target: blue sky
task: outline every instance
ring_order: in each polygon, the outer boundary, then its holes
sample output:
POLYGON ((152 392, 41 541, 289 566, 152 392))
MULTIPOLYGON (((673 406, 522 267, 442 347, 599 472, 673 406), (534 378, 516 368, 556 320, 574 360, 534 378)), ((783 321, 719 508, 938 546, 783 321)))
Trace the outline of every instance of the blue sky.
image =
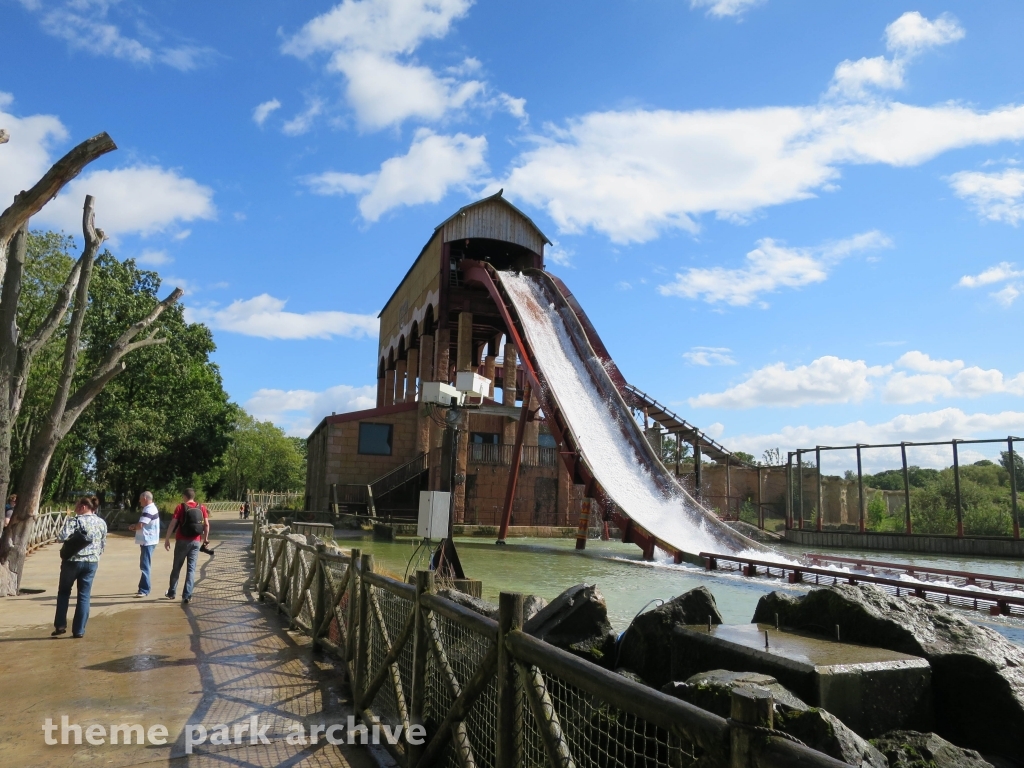
MULTIPOLYGON (((752 452, 846 442, 964 438, 1024 433, 1024 363, 1022 359, 1024 175, 1020 142, 1024 135, 1024 5, 1014 2, 824 3, 812 0, 645 0, 479 3, 463 0, 353 0, 311 3, 72 0, 0 0, 0 123, 13 137, 0 151, 0 196, 7 201, 74 143, 105 129, 121 149, 97 162, 33 222, 76 232, 84 193, 96 195, 98 224, 112 234, 112 250, 158 269, 167 283, 184 286, 189 314, 213 327, 226 386, 234 401, 302 436, 325 414, 372 403, 377 313, 437 223, 465 203, 501 187, 556 242, 547 263, 577 294, 627 378, 734 448, 752 452)), ((916 461, 943 465, 948 459, 922 451, 916 461)))

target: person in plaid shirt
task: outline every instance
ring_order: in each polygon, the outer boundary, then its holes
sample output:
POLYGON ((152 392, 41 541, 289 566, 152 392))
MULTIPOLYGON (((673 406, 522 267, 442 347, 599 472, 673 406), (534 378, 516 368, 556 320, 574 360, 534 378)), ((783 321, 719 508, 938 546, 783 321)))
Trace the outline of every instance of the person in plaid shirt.
POLYGON ((107 532, 106 523, 95 513, 100 501, 94 496, 81 498, 76 506, 75 516, 68 520, 58 537, 58 541, 64 541, 81 529, 89 539, 88 544, 78 552, 62 562, 59 580, 53 637, 65 634, 67 630, 67 615, 72 587, 77 584, 77 599, 72 628, 73 638, 83 638, 89 614, 91 587, 97 571, 100 557, 104 551, 107 532))

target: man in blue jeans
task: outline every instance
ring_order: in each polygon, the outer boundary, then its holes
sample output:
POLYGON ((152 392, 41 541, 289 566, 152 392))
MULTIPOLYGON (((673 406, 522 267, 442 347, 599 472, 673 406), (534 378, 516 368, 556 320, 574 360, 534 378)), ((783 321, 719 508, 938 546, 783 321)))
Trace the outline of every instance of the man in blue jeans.
POLYGON ((153 502, 152 492, 146 491, 140 495, 139 501, 142 509, 138 523, 129 526, 129 530, 135 531, 135 543, 140 546, 140 565, 141 575, 136 598, 141 598, 147 596, 151 589, 151 564, 153 551, 158 543, 160 530, 159 510, 153 502))
POLYGON ((183 495, 182 502, 176 508, 165 538, 165 549, 170 551, 170 536, 175 534, 175 546, 168 590, 164 595, 169 599, 175 599, 178 579, 183 564, 187 561, 187 569, 181 605, 186 605, 192 601, 196 566, 200 547, 208 542, 210 530, 208 512, 205 507, 197 504, 194 489, 188 488, 183 495), (202 516, 202 528, 197 534, 193 526, 193 519, 200 514, 194 511, 198 509, 202 516))

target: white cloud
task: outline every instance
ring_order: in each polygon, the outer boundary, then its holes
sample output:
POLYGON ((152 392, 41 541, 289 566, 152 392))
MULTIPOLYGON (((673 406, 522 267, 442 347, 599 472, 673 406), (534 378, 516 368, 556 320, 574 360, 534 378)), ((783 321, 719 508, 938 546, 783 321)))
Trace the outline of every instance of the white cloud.
POLYGON ((14 101, 12 94, 0 91, 0 128, 6 129, 10 135, 9 143, 0 146, 0 211, 9 206, 17 193, 34 185, 48 169, 53 161, 51 154, 56 147, 66 141, 70 135, 58 117, 50 115, 37 115, 20 118, 6 111, 14 101))
POLYGON ((734 365, 736 362, 731 355, 731 350, 728 348, 698 346, 683 354, 683 358, 695 365, 706 366, 729 365, 734 365))
POLYGON ((964 368, 964 362, 960 360, 950 360, 932 359, 928 354, 918 351, 909 351, 898 358, 895 362, 896 366, 923 373, 947 375, 953 374, 964 368))
POLYGON ((898 403, 933 402, 936 397, 952 397, 955 393, 955 388, 952 382, 945 376, 938 374, 908 374, 901 371, 892 375, 886 383, 881 397, 885 402, 898 403))
POLYGON ((744 12, 753 7, 765 1, 763 0, 691 0, 691 8, 707 8, 708 15, 719 17, 736 17, 741 16, 744 12))
POLYGON ((988 173, 972 171, 962 171, 951 175, 948 179, 950 185, 957 196, 970 202, 981 217, 988 220, 1002 222, 1017 226, 1024 218, 1024 170, 1008 169, 1002 172, 988 173))
MULTIPOLYGON (((139 65, 148 65, 159 62, 181 71, 191 71, 210 60, 215 52, 207 47, 187 44, 178 46, 148 45, 123 33, 120 26, 110 20, 110 9, 117 8, 131 11, 131 6, 121 5, 114 0, 72 0, 51 3, 22 1, 22 5, 30 11, 38 13, 42 30, 52 36, 65 40, 71 49, 84 51, 97 56, 105 56, 123 60, 139 65)), ((150 36, 159 42, 159 38, 150 31, 150 36)))
POLYGON ((258 126, 262 127, 267 118, 276 110, 282 106, 281 102, 276 97, 261 103, 253 110, 253 120, 258 126))
POLYGON ((574 252, 561 246, 556 239, 545 252, 545 260, 556 265, 567 268, 573 268, 572 259, 574 252))
MULTIPOLYGON (((826 99, 813 105, 694 111, 642 110, 591 112, 531 137, 534 146, 521 153, 502 184, 510 194, 547 211, 564 234, 594 229, 618 243, 649 241, 667 229, 698 230, 698 217, 709 213, 728 220, 745 220, 764 208, 806 199, 822 191, 834 191, 844 165, 884 164, 896 167, 916 166, 952 149, 1024 138, 1024 106, 1009 105, 984 112, 951 102, 923 108, 883 99, 840 101, 826 99)), ((891 38, 900 66, 925 47, 956 39, 947 20, 920 23, 906 15, 896 22, 891 38)), ((892 87, 903 83, 903 74, 890 62, 844 63, 838 68, 862 89, 868 85, 892 87)))
POLYGON ((760 406, 797 406, 812 404, 860 402, 873 393, 872 380, 888 372, 888 367, 867 365, 864 361, 847 360, 832 356, 823 356, 808 364, 789 369, 783 362, 769 365, 755 371, 744 381, 720 393, 705 393, 688 400, 690 407, 750 408, 760 406))
POLYGON ((324 104, 322 100, 318 99, 313 99, 308 104, 305 110, 283 124, 282 130, 286 135, 293 136, 302 135, 310 130, 316 117, 320 115, 323 111, 324 104))
POLYGON ((886 42, 888 50, 907 56, 915 55, 928 48, 949 44, 965 37, 965 31, 956 19, 948 14, 942 14, 934 21, 929 20, 916 11, 903 13, 903 15, 886 27, 886 42))
POLYGON ((894 54, 892 60, 881 56, 860 59, 856 61, 845 60, 837 66, 828 92, 829 96, 856 99, 869 98, 872 89, 889 90, 903 88, 906 65, 926 49, 951 43, 960 39, 966 34, 957 21, 949 15, 942 15, 932 22, 916 11, 905 13, 886 28, 886 42, 888 50, 894 54))
POLYGON ((88 172, 70 182, 61 194, 47 205, 34 219, 39 222, 61 227, 69 232, 76 232, 81 228, 82 207, 85 195, 90 194, 96 198, 96 224, 111 237, 132 233, 147 235, 171 229, 180 222, 215 219, 216 209, 213 203, 213 190, 175 171, 153 166, 140 166, 88 172))
POLYGON ((659 286, 662 295, 674 295, 689 298, 700 298, 709 303, 723 302, 735 306, 746 306, 757 300, 761 294, 773 292, 783 287, 796 288, 825 280, 831 267, 847 256, 859 251, 891 246, 891 241, 879 231, 869 231, 844 240, 813 248, 793 248, 784 246, 769 238, 759 240, 755 249, 747 253, 745 266, 731 269, 720 267, 688 269, 685 273, 677 273, 674 282, 659 286))
POLYGON ((338 336, 360 338, 377 335, 379 328, 378 319, 372 315, 355 314, 341 311, 318 311, 299 313, 284 311, 286 301, 266 294, 262 294, 251 299, 235 301, 225 308, 207 307, 188 307, 186 313, 189 322, 202 322, 215 329, 268 339, 296 339, 319 338, 326 339, 338 336))
POLYGON ((867 96, 871 88, 886 89, 900 89, 904 83, 904 62, 898 59, 890 60, 882 56, 863 58, 856 61, 846 60, 837 65, 829 91, 830 95, 851 98, 863 98, 867 96))
MULTIPOLYGON (((903 441, 916 442, 994 437, 1017 433, 1024 429, 1024 412, 1010 411, 968 414, 957 408, 944 409, 916 414, 900 415, 886 422, 869 424, 861 420, 840 425, 804 426, 786 427, 776 433, 756 435, 743 435, 729 439, 730 448, 742 450, 758 455, 767 448, 780 447, 785 451, 824 445, 842 445, 891 443, 903 441)), ((934 448, 909 448, 911 463, 921 466, 946 467, 952 463, 951 451, 948 445, 934 448)), ((880 468, 890 469, 899 466, 899 448, 864 451, 865 471, 876 471, 880 468)), ((842 460, 841 454, 822 454, 833 465, 842 460)), ((966 447, 961 449, 961 461, 970 460, 966 447)), ((852 452, 845 460, 852 461, 852 452)))
POLYGON ((138 264, 146 266, 163 266, 171 263, 175 260, 164 250, 145 250, 135 259, 138 264))
POLYGON ((299 437, 307 437, 321 420, 333 412, 342 413, 373 408, 376 403, 376 388, 372 385, 357 387, 346 385, 338 385, 322 391, 267 389, 257 390, 244 406, 249 413, 261 420, 268 420, 285 430, 288 435, 299 437))
POLYGON ((1008 283, 1002 289, 988 294, 1002 306, 1007 307, 1011 306, 1024 289, 1024 282, 1007 282, 1024 276, 1024 271, 1017 270, 1015 264, 1008 262, 1002 262, 997 265, 989 268, 976 275, 963 275, 957 285, 961 287, 974 288, 1004 282, 1008 283))
MULTIPOLYGON (((481 69, 476 59, 468 58, 443 76, 415 61, 411 56, 423 41, 446 37, 454 22, 468 13, 472 0, 344 0, 329 11, 314 18, 281 47, 284 53, 304 58, 320 53, 329 55, 328 70, 346 77, 346 97, 363 129, 380 129, 413 118, 428 121, 439 120, 450 111, 462 108, 486 90, 483 81, 465 78, 481 69)), ((518 99, 505 104, 511 112, 523 111, 518 99)))
POLYGON ((360 194, 359 207, 361 215, 368 221, 377 221, 384 213, 398 206, 439 202, 452 187, 462 186, 477 180, 486 169, 484 157, 487 146, 486 138, 482 136, 474 137, 461 133, 450 136, 436 134, 427 129, 419 129, 416 134, 408 153, 385 160, 378 172, 362 175, 348 173, 326 172, 305 180, 315 193, 326 195, 360 194))

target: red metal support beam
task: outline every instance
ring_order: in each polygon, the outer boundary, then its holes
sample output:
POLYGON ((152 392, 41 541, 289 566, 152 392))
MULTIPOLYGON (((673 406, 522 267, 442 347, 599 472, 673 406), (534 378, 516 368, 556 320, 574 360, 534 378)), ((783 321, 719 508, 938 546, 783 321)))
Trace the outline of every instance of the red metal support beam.
POLYGON ((496 544, 504 544, 510 522, 515 494, 519 475, 526 424, 529 419, 531 394, 531 387, 528 382, 525 386, 520 416, 517 426, 511 461, 510 471, 498 537, 496 544))

